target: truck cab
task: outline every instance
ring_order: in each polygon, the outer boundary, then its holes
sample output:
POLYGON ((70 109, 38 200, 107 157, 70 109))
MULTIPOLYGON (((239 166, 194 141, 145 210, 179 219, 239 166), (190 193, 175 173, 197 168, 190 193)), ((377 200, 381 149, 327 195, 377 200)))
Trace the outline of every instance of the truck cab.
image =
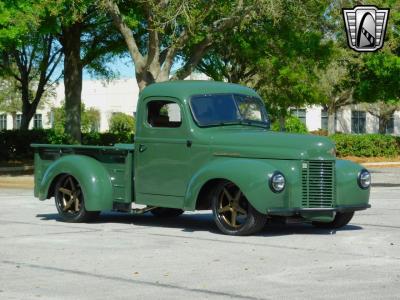
POLYGON ((67 221, 81 221, 102 211, 111 209, 132 212, 132 203, 146 205, 140 212, 150 211, 157 216, 177 216, 185 211, 202 210, 212 210, 215 223, 223 233, 233 235, 248 235, 261 230, 270 218, 292 218, 311 223, 317 227, 338 228, 348 224, 355 211, 369 208, 370 173, 360 165, 335 158, 335 146, 328 138, 304 134, 303 135, 273 132, 269 130, 269 120, 262 100, 254 90, 240 85, 209 81, 172 81, 153 84, 144 89, 139 95, 135 141, 133 145, 116 145, 112 147, 101 147, 53 145, 35 145, 35 195, 43 200, 54 196, 59 214, 67 221))

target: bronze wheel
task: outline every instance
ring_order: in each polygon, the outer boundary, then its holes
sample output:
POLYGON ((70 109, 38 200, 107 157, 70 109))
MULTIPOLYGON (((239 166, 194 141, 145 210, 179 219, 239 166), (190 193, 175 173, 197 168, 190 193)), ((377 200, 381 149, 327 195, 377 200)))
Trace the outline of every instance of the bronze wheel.
POLYGON ((89 212, 85 210, 84 203, 84 195, 80 183, 72 176, 67 174, 60 177, 55 187, 55 203, 59 214, 64 221, 71 222, 82 222, 87 221, 92 218, 98 215, 100 212, 89 212))
POLYGON ((217 186, 214 191, 212 204, 214 217, 216 223, 218 227, 223 233, 231 235, 248 235, 256 232, 262 229, 266 222, 266 216, 258 212, 253 208, 239 188, 234 183, 227 181, 222 181, 217 186))

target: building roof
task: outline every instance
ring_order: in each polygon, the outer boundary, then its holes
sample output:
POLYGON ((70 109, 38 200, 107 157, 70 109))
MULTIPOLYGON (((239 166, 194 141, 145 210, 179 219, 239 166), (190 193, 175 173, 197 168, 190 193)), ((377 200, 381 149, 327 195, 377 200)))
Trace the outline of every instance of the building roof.
POLYGON ((255 91, 247 87, 241 85, 229 83, 205 80, 184 80, 180 81, 170 81, 152 84, 146 87, 140 94, 140 99, 146 98, 150 96, 169 97, 174 97, 182 99, 186 99, 194 95, 204 94, 225 93, 229 93, 242 94, 252 96, 258 96, 255 91))

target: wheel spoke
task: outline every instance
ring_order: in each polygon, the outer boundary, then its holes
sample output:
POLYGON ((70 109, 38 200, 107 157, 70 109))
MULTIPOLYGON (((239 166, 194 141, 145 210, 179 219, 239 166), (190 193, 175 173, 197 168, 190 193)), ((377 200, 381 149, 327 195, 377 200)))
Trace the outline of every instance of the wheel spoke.
POLYGON ((64 194, 71 196, 72 196, 72 191, 68 189, 62 187, 58 189, 60 190, 59 191, 64 194))
POLYGON ((68 180, 71 186, 72 191, 74 192, 76 189, 75 185, 72 179, 72 177, 68 177, 68 180))
POLYGON ((236 194, 234 199, 232 200, 236 203, 239 203, 240 197, 241 199, 242 194, 241 190, 238 190, 237 194, 236 194))
POLYGON ((229 201, 232 201, 234 199, 232 197, 226 188, 224 188, 223 191, 224 195, 225 194, 229 201))
POLYGON ((237 211, 234 209, 232 209, 231 214, 231 225, 232 227, 236 227, 236 225, 237 211))
POLYGON ((226 212, 231 211, 231 207, 228 205, 227 205, 223 207, 218 209, 219 214, 220 213, 222 213, 226 212))
POLYGON ((78 212, 79 210, 79 199, 76 194, 75 199, 75 211, 78 212))
POLYGON ((239 205, 234 208, 238 211, 236 212, 238 212, 243 215, 247 215, 246 209, 245 211, 242 207, 240 207, 239 205))
POLYGON ((67 211, 71 206, 74 202, 75 198, 74 194, 71 198, 66 204, 63 209, 63 211, 67 211))

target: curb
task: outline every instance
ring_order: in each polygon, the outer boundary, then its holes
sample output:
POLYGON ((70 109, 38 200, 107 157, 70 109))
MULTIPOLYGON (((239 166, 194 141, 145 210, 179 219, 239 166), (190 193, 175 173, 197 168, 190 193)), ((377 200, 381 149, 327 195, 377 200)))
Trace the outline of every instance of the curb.
POLYGON ((29 171, 34 170, 34 166, 22 166, 18 167, 0 167, 0 173, 3 172, 10 172, 29 171))
POLYGON ((400 162, 372 162, 368 163, 360 163, 364 166, 375 167, 400 167, 400 162))
POLYGON ((25 175, 15 176, 5 175, 1 175, 0 178, 0 188, 25 188, 32 189, 34 186, 34 179, 33 175, 25 175))

